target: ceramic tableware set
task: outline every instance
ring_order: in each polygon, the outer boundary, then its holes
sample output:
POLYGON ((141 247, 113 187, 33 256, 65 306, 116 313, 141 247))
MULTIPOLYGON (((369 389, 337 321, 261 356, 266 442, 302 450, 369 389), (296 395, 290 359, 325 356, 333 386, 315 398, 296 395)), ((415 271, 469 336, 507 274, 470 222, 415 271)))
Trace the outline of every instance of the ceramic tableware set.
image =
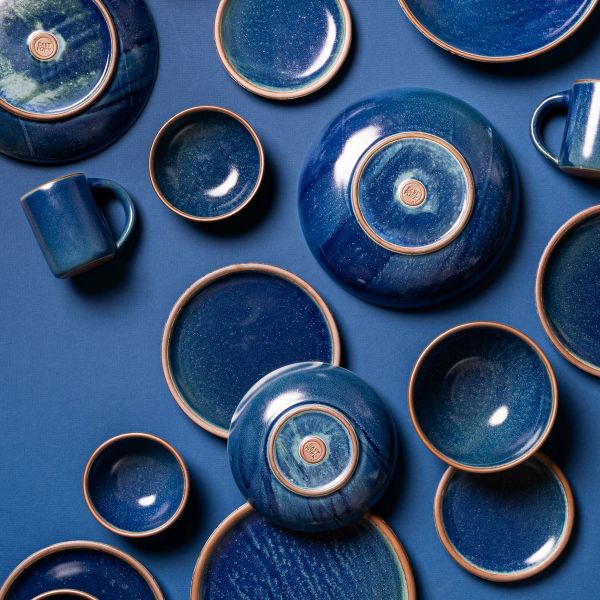
MULTIPOLYGON (((244 263, 224 267, 202 277, 180 296, 167 319, 161 345, 162 368, 169 390, 185 414, 207 432, 226 439, 232 477, 248 502, 224 520, 205 544, 193 574, 190 598, 417 598, 409 559, 391 528, 372 511, 392 480, 398 458, 397 430, 385 404, 369 384, 341 366, 341 338, 332 313, 317 291, 297 275, 270 264, 244 263)), ((405 88, 369 96, 349 107, 332 120, 312 147, 299 181, 299 215, 306 242, 319 263, 344 289, 369 302, 401 310, 435 305, 464 293, 492 271, 510 242, 519 210, 518 174, 509 149, 489 119, 462 100, 434 90, 405 88)), ((453 327, 428 344, 414 367, 408 393, 410 415, 417 434, 432 453, 449 465, 435 496, 435 525, 445 549, 468 572, 496 582, 533 576, 550 565, 566 546, 574 524, 574 500, 564 473, 539 450, 553 428, 559 395, 551 364, 536 343, 520 331, 500 323, 476 322, 453 327)), ((157 32, 144 0, 14 0, 0 6, 0 153, 28 162, 59 163, 81 159, 112 144, 139 116, 152 92, 158 63, 157 32)), ((344 0, 220 0, 214 23, 215 50, 229 75, 246 90, 272 100, 292 100, 318 91, 334 78, 349 55, 353 18, 344 0)), ((149 152, 149 177, 159 199, 177 215, 203 224, 242 215, 261 187, 266 157, 254 127, 238 114, 218 106, 196 106, 172 116, 159 131, 149 152)), ((164 532, 183 514, 189 497, 190 478, 181 454, 164 439, 145 433, 128 433, 106 440, 91 454, 83 474, 83 498, 95 520, 117 535, 141 539, 164 532)), ((547 1, 447 0, 399 0, 409 20, 429 39, 458 56, 489 62, 519 61, 553 48, 577 30, 598 0, 569 0, 549 11, 547 1)), ((21 197, 22 207, 53 274, 71 278, 114 259, 136 225, 131 195, 116 182, 75 173, 44 184, 21 197), (115 235, 104 216, 103 203, 112 199, 121 203, 126 214, 122 233, 115 235)), ((536 288, 537 308, 548 336, 567 360, 600 377, 600 330, 589 326, 598 310, 600 206, 575 215, 552 239, 540 263, 536 288)), ((104 544, 74 541, 47 547, 20 563, 0 589, 0 600, 62 598, 163 600, 162 592, 150 573, 131 556, 104 544)), ((600 82, 580 79, 567 91, 549 96, 535 111, 531 124, 532 141, 544 157, 567 174, 600 176, 600 82), (544 120, 551 110, 568 110, 563 146, 557 156, 545 145, 544 120)))

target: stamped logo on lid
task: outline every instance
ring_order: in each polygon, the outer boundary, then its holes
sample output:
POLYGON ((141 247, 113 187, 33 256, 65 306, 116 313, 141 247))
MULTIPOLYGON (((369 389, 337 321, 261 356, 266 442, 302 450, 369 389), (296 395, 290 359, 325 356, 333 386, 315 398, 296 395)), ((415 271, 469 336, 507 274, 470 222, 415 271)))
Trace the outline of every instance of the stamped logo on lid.
POLYGON ((28 40, 28 44, 31 55, 36 59, 42 61, 48 61, 55 57, 59 48, 58 41, 54 35, 48 32, 43 31, 39 31, 32 34, 28 40))
POLYGON ((400 198, 403 203, 411 207, 415 207, 421 205, 425 200, 427 196, 427 189, 421 182, 415 179, 410 179, 402 182, 400 189, 400 198))
POLYGON ((316 464, 321 462, 325 458, 327 451, 327 447, 324 441, 317 437, 311 436, 303 440, 300 445, 299 451, 301 458, 310 464, 316 464))

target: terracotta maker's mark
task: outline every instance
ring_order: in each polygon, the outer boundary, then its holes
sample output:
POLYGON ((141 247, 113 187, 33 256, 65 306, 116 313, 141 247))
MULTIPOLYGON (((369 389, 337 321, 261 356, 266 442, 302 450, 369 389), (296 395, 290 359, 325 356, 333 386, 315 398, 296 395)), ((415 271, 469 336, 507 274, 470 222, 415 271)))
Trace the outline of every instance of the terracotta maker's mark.
POLYGON ((425 200, 427 196, 427 189, 419 180, 411 179, 402 183, 400 190, 400 198, 403 203, 411 207, 415 207, 421 205, 425 200))
POLYGON ((30 38, 28 44, 31 55, 38 60, 43 61, 49 61, 57 54, 59 47, 57 39, 51 33, 45 32, 36 32, 30 38))
POLYGON ((327 450, 326 444, 319 437, 310 437, 305 439, 301 442, 299 451, 301 458, 310 464, 316 464, 320 462, 325 458, 327 450))

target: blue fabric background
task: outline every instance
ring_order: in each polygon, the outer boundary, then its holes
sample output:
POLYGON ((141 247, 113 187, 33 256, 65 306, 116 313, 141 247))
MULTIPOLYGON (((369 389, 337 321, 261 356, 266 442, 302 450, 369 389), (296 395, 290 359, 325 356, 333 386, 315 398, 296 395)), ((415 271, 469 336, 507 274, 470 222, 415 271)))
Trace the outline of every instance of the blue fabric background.
MULTIPOLYGON (((344 364, 372 384, 393 410, 401 435, 401 468, 395 488, 381 508, 409 552, 421 597, 428 600, 576 598, 592 599, 600 596, 598 539, 600 512, 598 505, 600 382, 572 367, 551 347, 536 316, 533 291, 537 262, 552 233, 571 215, 600 201, 600 188, 554 171, 536 152, 528 137, 529 118, 539 99, 570 86, 575 78, 598 76, 600 10, 572 39, 551 54, 518 65, 477 65, 455 58, 432 45, 409 24, 396 0, 352 0, 356 36, 348 67, 322 94, 291 104, 269 102, 245 92, 228 77, 214 50, 212 27, 217 0, 149 0, 161 41, 161 64, 156 89, 143 116, 122 140, 96 157, 74 165, 39 168, 0 158, 2 252, 0 256, 0 395, 0 580, 29 553, 49 544, 68 539, 91 539, 111 543, 140 559, 154 573, 169 600, 186 599, 197 554, 213 528, 243 501, 228 470, 224 443, 196 427, 175 404, 162 377, 159 340, 171 306, 188 285, 212 269, 240 261, 268 261, 299 273, 322 293, 336 315, 343 336, 344 364), (509 259, 484 286, 446 307, 420 312, 395 312, 368 305, 341 290, 318 266, 304 243, 297 216, 297 184, 305 155, 325 124, 347 105, 368 94, 394 86, 428 86, 454 94, 478 107, 501 131, 515 155, 522 178, 523 202, 519 229, 509 259), (541 344, 555 367, 560 389, 559 417, 546 451, 565 469, 577 497, 578 517, 572 543, 557 566, 540 578, 508 587, 479 581, 458 567, 446 553, 436 535, 432 515, 433 496, 444 468, 420 443, 409 421, 406 396, 409 373, 422 348, 437 334, 456 323, 480 319, 498 320, 519 327, 541 344), (197 227, 169 212, 153 193, 147 172, 147 154, 160 124, 177 111, 199 104, 218 104, 238 112, 250 121, 264 142, 269 169, 264 193, 236 227, 197 227), (175 445, 189 465, 194 484, 193 509, 172 535, 156 540, 130 542, 108 533, 90 516, 81 494, 81 477, 88 455, 108 436, 135 430, 159 434, 175 445), (137 237, 124 259, 74 283, 52 278, 18 202, 19 195, 55 176, 80 169, 90 176, 114 178, 133 193, 141 216, 137 237)), ((555 142, 561 125, 555 121, 550 130, 555 142)))

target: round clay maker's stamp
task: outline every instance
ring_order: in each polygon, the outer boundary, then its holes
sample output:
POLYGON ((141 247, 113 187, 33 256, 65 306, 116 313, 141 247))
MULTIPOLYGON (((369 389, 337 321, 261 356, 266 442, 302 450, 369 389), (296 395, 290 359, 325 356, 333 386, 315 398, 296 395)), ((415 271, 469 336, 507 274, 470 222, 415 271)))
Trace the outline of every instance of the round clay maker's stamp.
POLYGON ((427 196, 427 189, 421 182, 415 179, 410 179, 403 182, 400 187, 400 199, 406 206, 415 207, 421 205, 425 200, 427 196))
POLYGON ((58 41, 54 35, 45 31, 39 31, 33 33, 28 40, 28 45, 31 55, 36 59, 42 61, 48 61, 55 57, 59 49, 58 41))
POLYGON ((327 451, 327 447, 324 441, 315 436, 305 438, 301 443, 299 450, 300 455, 303 460, 310 464, 318 464, 325 458, 327 451))

